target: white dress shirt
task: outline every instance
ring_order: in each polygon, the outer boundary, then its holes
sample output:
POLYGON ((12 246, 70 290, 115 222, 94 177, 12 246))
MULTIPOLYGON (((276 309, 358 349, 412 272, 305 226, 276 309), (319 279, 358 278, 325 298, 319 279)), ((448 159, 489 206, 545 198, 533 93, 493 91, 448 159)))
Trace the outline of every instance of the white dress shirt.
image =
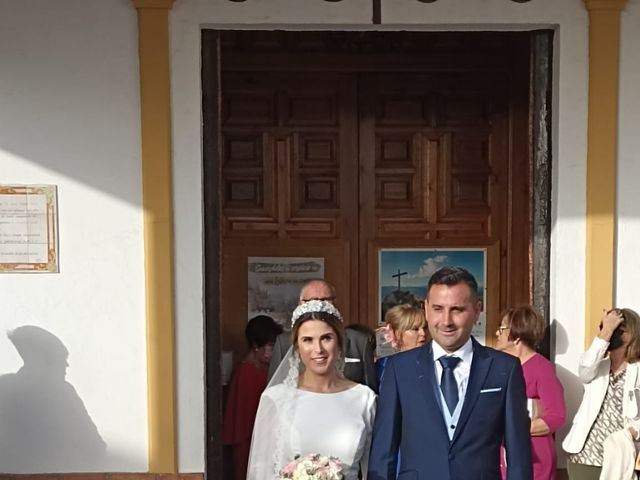
POLYGON ((448 353, 435 341, 432 342, 433 357, 438 387, 440 386, 443 368, 438 360, 444 356, 454 356, 460 358, 461 360, 454 370, 454 374, 458 387, 458 403, 452 415, 448 409, 442 393, 440 389, 440 400, 441 408, 446 425, 450 440, 452 439, 459 419, 466 392, 471 366, 473 355, 473 345, 470 337, 465 344, 453 353, 448 353))

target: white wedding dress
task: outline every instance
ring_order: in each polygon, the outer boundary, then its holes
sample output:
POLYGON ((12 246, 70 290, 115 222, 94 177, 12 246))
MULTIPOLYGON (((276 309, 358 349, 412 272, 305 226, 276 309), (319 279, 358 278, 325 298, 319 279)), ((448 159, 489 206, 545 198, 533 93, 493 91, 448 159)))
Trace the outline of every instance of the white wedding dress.
POLYGON ((337 457, 342 462, 344 480, 357 480, 360 468, 366 480, 367 466, 375 409, 375 394, 368 387, 358 384, 345 391, 334 393, 315 393, 280 384, 267 389, 262 395, 253 433, 247 480, 274 480, 277 476, 277 472, 297 455, 306 455, 312 453, 337 457))

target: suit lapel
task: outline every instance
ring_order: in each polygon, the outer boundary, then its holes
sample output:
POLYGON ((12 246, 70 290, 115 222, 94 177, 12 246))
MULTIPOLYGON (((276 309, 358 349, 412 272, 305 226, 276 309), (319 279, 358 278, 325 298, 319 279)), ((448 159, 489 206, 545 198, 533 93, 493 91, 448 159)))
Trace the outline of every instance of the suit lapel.
POLYGON ((440 420, 435 420, 435 424, 439 425, 442 430, 442 434, 448 441, 447 427, 444 420, 440 398, 438 383, 435 374, 432 346, 431 341, 421 348, 416 360, 416 369, 418 386, 422 393, 427 404, 427 408, 426 412, 431 412, 431 418, 439 417, 440 420))
POLYGON ((492 360, 490 356, 486 353, 486 348, 481 345, 471 336, 473 345, 473 357, 463 405, 460 417, 453 437, 451 443, 453 445, 461 433, 469 417, 478 398, 480 390, 489 371, 492 360))

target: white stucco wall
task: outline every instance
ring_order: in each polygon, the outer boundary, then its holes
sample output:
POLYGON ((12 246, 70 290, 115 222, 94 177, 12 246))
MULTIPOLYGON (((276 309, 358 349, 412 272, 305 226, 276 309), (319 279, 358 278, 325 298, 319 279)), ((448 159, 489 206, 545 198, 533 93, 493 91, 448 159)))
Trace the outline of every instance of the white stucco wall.
MULTIPOLYGON (((19 0, 0 3, 0 181, 4 184, 53 184, 58 186, 60 274, 0 274, 0 376, 0 395, 5 395, 0 410, 8 406, 7 397, 15 400, 11 428, 5 422, 0 429, 0 446, 7 435, 30 435, 19 455, 0 460, 0 472, 40 472, 89 470, 110 471, 147 471, 147 395, 141 195, 139 96, 136 13, 130 0, 55 0, 19 0), (39 379, 11 376, 23 363, 5 332, 26 325, 36 325, 56 336, 69 352, 66 381, 74 387, 77 397, 52 370, 43 371, 39 379), (88 466, 83 458, 93 437, 89 431, 92 422, 108 448, 104 456, 92 449, 97 455, 88 466), (61 452, 65 453, 49 459, 49 452, 61 452), (87 413, 75 402, 79 396, 87 413)), ((46 333, 30 338, 37 348, 44 348, 46 333)))
POLYGON ((618 239, 617 262, 616 305, 633 309, 640 313, 640 295, 638 289, 640 282, 640 198, 638 194, 640 175, 640 136, 638 132, 640 128, 640 51, 640 32, 637 27, 640 22, 640 0, 629 0, 621 18, 621 68, 620 77, 618 167, 618 239))
MULTIPOLYGON (((69 351, 68 383, 72 384, 108 448, 105 460, 89 469, 111 471, 143 471, 147 469, 146 368, 136 13, 130 0, 55 0, 15 0, 0 5, 0 182, 57 184, 59 190, 60 274, 0 274, 0 375, 18 371, 22 362, 4 332, 23 325, 37 325, 56 335, 69 351)), ((249 0, 241 4, 220 0, 177 0, 170 17, 171 41, 174 172, 178 437, 179 469, 183 472, 204 470, 204 398, 202 246, 200 28, 382 29, 453 30, 555 28, 553 203, 551 316, 556 323, 556 360, 572 414, 581 395, 574 375, 583 344, 584 304, 584 217, 588 71, 587 16, 582 0, 539 0, 522 5, 505 0, 450 0, 427 4, 409 0, 383 0, 382 26, 371 26, 371 0, 352 0, 334 3, 308 0, 300 10, 300 0, 249 0)), ((637 26, 640 14, 639 0, 630 0, 623 15, 620 129, 618 303, 639 308, 634 288, 638 281, 636 237, 640 232, 633 180, 640 174, 636 157, 640 75, 637 26)), ((65 460, 42 471, 72 471, 74 458, 65 460)))
POLYGON ((179 434, 179 463, 181 472, 203 470, 203 444, 197 442, 204 436, 203 370, 202 279, 196 273, 201 272, 203 255, 201 237, 201 173, 202 155, 200 67, 200 28, 241 29, 290 29, 481 30, 499 30, 545 28, 555 28, 553 203, 551 286, 551 315, 556 325, 555 351, 559 374, 566 386, 571 415, 575 410, 582 392, 575 376, 578 357, 583 348, 584 303, 585 189, 588 74, 588 17, 582 0, 537 0, 528 4, 518 4, 505 0, 450 0, 429 4, 408 0, 383 0, 382 25, 371 26, 372 13, 370 0, 353 0, 335 3, 308 0, 302 10, 299 0, 249 0, 240 4, 222 0, 179 0, 171 11, 172 89, 176 246, 177 330, 179 434))

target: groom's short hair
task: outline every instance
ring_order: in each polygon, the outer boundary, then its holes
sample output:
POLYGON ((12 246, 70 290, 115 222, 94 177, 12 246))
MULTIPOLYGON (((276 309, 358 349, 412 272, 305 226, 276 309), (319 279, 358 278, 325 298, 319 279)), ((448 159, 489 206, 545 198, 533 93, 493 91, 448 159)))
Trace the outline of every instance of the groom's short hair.
POLYGON ((433 285, 445 285, 450 287, 462 283, 466 284, 470 289, 472 296, 472 301, 476 302, 479 298, 478 285, 474 276, 468 271, 462 267, 456 266, 445 266, 438 270, 430 277, 427 288, 427 298, 433 285))

